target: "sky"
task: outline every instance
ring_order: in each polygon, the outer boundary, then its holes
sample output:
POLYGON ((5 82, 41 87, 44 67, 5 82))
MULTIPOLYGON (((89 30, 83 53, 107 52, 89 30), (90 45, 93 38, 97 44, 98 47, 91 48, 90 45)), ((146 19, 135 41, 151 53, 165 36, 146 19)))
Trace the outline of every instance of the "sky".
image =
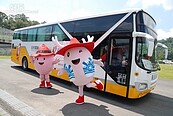
POLYGON ((123 10, 138 9, 142 9, 151 15, 155 20, 157 24, 156 28, 158 36, 158 40, 164 39, 169 37, 173 37, 173 0, 0 0, 0 11, 6 13, 7 15, 12 14, 14 14, 12 15, 24 13, 31 20, 35 20, 41 22, 45 21, 49 23, 50 22, 54 22, 59 21, 76 18, 88 16, 101 14, 114 12, 123 10))

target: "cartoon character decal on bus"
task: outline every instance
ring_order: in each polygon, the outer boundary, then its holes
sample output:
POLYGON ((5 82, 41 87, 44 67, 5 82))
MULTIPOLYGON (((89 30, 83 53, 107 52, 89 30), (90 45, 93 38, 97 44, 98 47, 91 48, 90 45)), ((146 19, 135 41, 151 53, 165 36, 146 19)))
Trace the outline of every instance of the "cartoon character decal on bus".
POLYGON ((52 84, 50 82, 49 73, 52 69, 54 64, 58 63, 59 61, 59 59, 54 59, 54 55, 56 55, 52 52, 51 51, 45 44, 41 44, 39 47, 37 52, 35 53, 37 54, 31 54, 31 60, 34 64, 35 69, 40 75, 41 84, 39 86, 40 88, 45 87, 45 81, 46 83, 47 88, 51 88, 52 86, 52 84))
POLYGON ((100 90, 104 89, 103 88, 103 83, 99 80, 97 80, 93 82, 90 82, 93 80, 94 72, 95 72, 94 63, 99 65, 103 66, 103 64, 101 61, 101 59, 97 60, 94 60, 92 57, 91 53, 94 47, 94 42, 91 42, 92 37, 88 36, 88 40, 91 41, 89 42, 81 43, 75 38, 73 38, 70 40, 70 44, 66 46, 62 46, 58 41, 57 40, 57 37, 51 39, 54 41, 57 41, 57 45, 57 46, 61 48, 61 49, 56 53, 64 56, 64 67, 63 69, 59 70, 58 75, 60 75, 64 72, 64 68, 68 74, 68 76, 71 82, 73 82, 77 87, 78 85, 79 95, 79 96, 75 102, 77 103, 75 104, 82 104, 84 103, 84 99, 83 88, 85 84, 88 87, 96 87, 100 90))
POLYGON ((17 45, 16 56, 18 62, 19 60, 20 52, 21 44, 20 42, 18 46, 17 45))

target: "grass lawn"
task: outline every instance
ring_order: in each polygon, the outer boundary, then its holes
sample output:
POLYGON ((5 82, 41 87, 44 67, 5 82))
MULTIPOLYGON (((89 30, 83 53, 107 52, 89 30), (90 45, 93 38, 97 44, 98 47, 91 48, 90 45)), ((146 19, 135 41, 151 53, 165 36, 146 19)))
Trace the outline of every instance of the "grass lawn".
POLYGON ((10 59, 11 56, 0 56, 0 59, 10 59))
POLYGON ((173 81, 173 65, 165 64, 159 64, 161 69, 159 72, 158 76, 160 77, 158 78, 172 79, 173 81))

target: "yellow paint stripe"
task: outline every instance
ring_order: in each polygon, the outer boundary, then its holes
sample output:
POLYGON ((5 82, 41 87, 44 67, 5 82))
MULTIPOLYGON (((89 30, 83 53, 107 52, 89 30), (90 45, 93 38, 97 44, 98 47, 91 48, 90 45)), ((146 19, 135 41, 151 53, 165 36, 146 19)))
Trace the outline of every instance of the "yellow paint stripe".
POLYGON ((127 87, 126 86, 122 86, 112 82, 107 82, 106 85, 106 92, 107 92, 119 95, 125 97, 126 97, 126 93, 127 87))

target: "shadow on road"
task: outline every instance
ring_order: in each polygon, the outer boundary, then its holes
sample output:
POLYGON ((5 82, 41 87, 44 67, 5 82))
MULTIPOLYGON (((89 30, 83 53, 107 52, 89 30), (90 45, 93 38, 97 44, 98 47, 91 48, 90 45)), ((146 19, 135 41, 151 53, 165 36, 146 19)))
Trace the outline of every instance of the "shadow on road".
MULTIPOLYGON (((113 94, 107 93, 91 88, 84 91, 85 96, 91 97, 99 100, 128 110, 134 112, 138 113, 142 115, 153 116, 160 116, 164 115, 169 116, 173 116, 173 98, 172 98, 158 94, 152 92, 144 97, 139 99, 129 99, 119 96, 113 94)), ((94 110, 99 111, 106 116, 112 115, 108 113, 108 110, 110 109, 106 109, 106 108, 102 106, 98 106, 90 103, 86 103, 83 105, 77 105, 73 103, 69 104, 68 104, 62 108, 62 111, 65 116, 72 116, 72 114, 75 116, 78 112, 78 114, 82 113, 83 116, 86 114, 88 115, 89 111, 94 110), (84 110, 85 113, 83 113, 79 110, 84 110)), ((59 79, 55 77, 51 77, 51 82, 57 85, 78 93, 77 87, 70 82, 65 81, 61 79, 59 79)), ((30 90, 35 93, 42 94, 57 94, 62 93, 58 90, 54 90, 53 88, 52 92, 48 93, 43 90, 37 88, 33 90, 30 90)), ((36 71, 31 70, 27 71, 23 71, 21 67, 19 66, 10 66, 13 68, 17 70, 19 70, 36 77, 38 78, 39 77, 36 71)))
POLYGON ((109 111, 106 106, 100 105, 101 106, 94 105, 96 104, 86 103, 82 105, 76 105, 75 103, 71 103, 66 105, 59 111, 62 111, 63 115, 66 116, 80 116, 78 115, 85 116, 113 116, 113 115, 109 113, 109 111))
POLYGON ((48 95, 55 95, 60 93, 61 94, 65 92, 61 92, 58 90, 53 88, 49 89, 45 88, 36 88, 32 90, 31 91, 31 92, 39 94, 48 95))

